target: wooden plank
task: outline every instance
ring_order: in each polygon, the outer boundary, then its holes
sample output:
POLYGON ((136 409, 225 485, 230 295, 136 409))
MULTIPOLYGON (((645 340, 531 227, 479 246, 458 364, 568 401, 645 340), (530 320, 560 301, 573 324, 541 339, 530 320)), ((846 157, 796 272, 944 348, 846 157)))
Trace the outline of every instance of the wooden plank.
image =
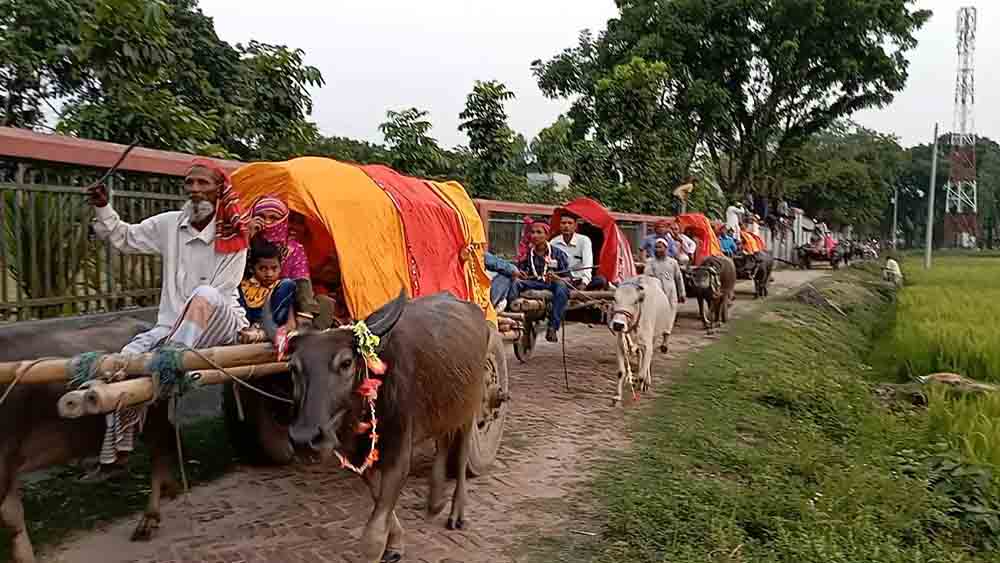
MULTIPOLYGON (((274 351, 272 345, 267 343, 217 347, 204 349, 194 352, 190 351, 182 353, 182 364, 185 371, 215 369, 214 364, 226 369, 257 364, 272 363, 274 359, 274 351)), ((57 358, 0 363, 0 385, 8 385, 18 378, 19 384, 35 384, 65 382, 70 379, 68 370, 71 358, 57 358)), ((109 354, 101 356, 98 360, 97 373, 104 375, 111 375, 122 371, 129 375, 148 375, 148 364, 156 353, 143 354, 109 354)))
MULTIPOLYGON (((80 416, 102 414, 115 411, 118 407, 129 407, 149 402, 154 398, 155 388, 151 377, 141 377, 109 384, 96 383, 87 389, 69 392, 61 398, 57 406, 62 417, 67 418, 76 418, 80 416)), ((283 361, 271 363, 231 368, 224 371, 212 369, 190 373, 198 386, 216 385, 229 382, 233 378, 245 380, 286 373, 289 365, 283 361)))

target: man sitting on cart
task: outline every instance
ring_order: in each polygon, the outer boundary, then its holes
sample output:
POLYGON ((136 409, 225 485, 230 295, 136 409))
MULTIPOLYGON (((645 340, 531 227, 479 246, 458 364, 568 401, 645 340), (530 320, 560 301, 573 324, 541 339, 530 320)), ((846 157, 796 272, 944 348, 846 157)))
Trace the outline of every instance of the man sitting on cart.
POLYGON ((723 252, 726 256, 731 257, 735 256, 738 252, 738 247, 735 234, 732 228, 726 227, 724 232, 720 237, 720 245, 723 252))
POLYGON ((578 233, 578 218, 573 215, 564 212, 560 220, 560 235, 552 239, 551 243, 552 247, 562 250, 568 257, 568 281, 574 288, 588 291, 601 290, 608 288, 608 281, 602 276, 594 274, 594 262, 592 241, 585 235, 578 233))
POLYGON ((550 342, 558 342, 557 334, 570 299, 570 288, 568 281, 569 260, 565 253, 549 243, 550 226, 541 222, 534 222, 531 227, 531 248, 529 253, 519 264, 519 270, 526 279, 517 279, 511 291, 511 300, 515 299, 524 290, 550 290, 553 295, 546 340, 550 342))
POLYGON ((692 237, 682 233, 680 223, 675 221, 671 225, 670 230, 672 236, 677 243, 677 248, 674 257, 681 266, 685 266, 693 261, 697 250, 697 243, 692 237))
MULTIPOLYGON (((235 343, 239 331, 248 325, 244 309, 239 305, 237 288, 245 271, 248 240, 248 217, 241 208, 227 172, 210 160, 195 159, 183 182, 188 199, 181 211, 161 213, 136 224, 124 223, 109 204, 107 191, 102 185, 91 188, 88 193, 96 215, 93 225, 95 234, 123 253, 160 255, 162 262, 162 285, 157 323, 154 328, 135 337, 121 352, 134 354, 151 351, 167 341, 196 349, 235 343)), ((125 472, 129 453, 133 450, 135 433, 146 408, 137 406, 106 415, 106 431, 97 470, 86 477, 92 481, 125 472)))
POLYGON ((660 219, 655 222, 653 233, 644 237, 641 243, 640 248, 641 257, 643 261, 647 260, 655 256, 655 245, 657 240, 664 238, 670 242, 670 222, 665 219, 660 219))

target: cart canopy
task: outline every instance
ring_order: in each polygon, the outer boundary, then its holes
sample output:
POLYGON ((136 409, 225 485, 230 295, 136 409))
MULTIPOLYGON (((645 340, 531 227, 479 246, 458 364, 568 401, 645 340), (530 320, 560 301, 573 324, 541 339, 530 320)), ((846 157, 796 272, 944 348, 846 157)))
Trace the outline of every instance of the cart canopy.
POLYGON ((744 252, 750 254, 766 250, 766 245, 764 242, 763 238, 744 229, 741 229, 741 241, 744 252))
POLYGON ((705 215, 698 213, 679 214, 676 219, 680 224, 682 232, 687 232, 689 228, 693 230, 698 246, 694 261, 694 265, 700 265, 708 256, 723 256, 721 245, 711 222, 705 215))
POLYGON ((357 166, 319 157, 303 157, 284 162, 259 162, 241 167, 233 176, 233 184, 247 210, 261 197, 269 195, 284 200, 289 208, 305 217, 311 234, 307 249, 311 268, 317 267, 333 254, 339 260, 344 296, 348 309, 354 318, 363 318, 393 299, 403 288, 412 298, 447 290, 462 299, 477 302, 490 320, 496 319, 489 301, 489 283, 484 267, 485 234, 476 210, 464 189, 458 183, 435 183, 402 175, 384 166, 357 166))
POLYGON ((595 253, 600 252, 594 257, 598 267, 598 273, 612 283, 618 284, 623 280, 636 276, 635 262, 629 241, 615 221, 609 210, 593 199, 582 197, 574 200, 561 207, 555 209, 551 219, 551 228, 553 233, 559 233, 559 225, 562 215, 567 212, 584 220, 600 230, 600 241, 594 241, 595 253))

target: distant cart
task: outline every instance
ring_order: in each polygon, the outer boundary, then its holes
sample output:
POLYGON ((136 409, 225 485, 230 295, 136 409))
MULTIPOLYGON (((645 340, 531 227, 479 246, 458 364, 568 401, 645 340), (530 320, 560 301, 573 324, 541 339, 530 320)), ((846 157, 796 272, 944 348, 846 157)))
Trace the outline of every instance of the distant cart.
MULTIPOLYGON (((609 210, 593 199, 587 198, 578 198, 555 210, 550 220, 552 233, 556 233, 563 214, 569 213, 582 219, 578 228, 580 233, 590 238, 595 254, 595 272, 614 284, 636 275, 636 264, 629 240, 615 221, 609 210)), ((515 355, 521 362, 527 362, 532 356, 540 330, 551 308, 551 291, 526 291, 508 306, 515 320, 521 323, 521 334, 514 344, 515 355)), ((613 291, 572 291, 565 321, 601 324, 606 321, 606 313, 614 297, 613 291)))

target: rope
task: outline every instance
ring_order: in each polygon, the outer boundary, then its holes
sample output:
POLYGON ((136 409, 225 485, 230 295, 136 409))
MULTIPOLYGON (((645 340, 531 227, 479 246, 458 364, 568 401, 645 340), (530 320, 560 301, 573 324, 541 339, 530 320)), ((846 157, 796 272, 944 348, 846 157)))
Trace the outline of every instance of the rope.
POLYGON ((267 398, 288 404, 294 404, 294 401, 287 398, 277 396, 267 392, 245 381, 230 374, 226 369, 221 367, 213 360, 199 350, 182 344, 180 344, 183 350, 192 352, 215 369, 221 372, 235 382, 267 398))
POLYGON ((71 389, 77 389, 89 382, 97 378, 98 374, 99 360, 102 355, 98 352, 86 352, 73 357, 67 365, 67 371, 69 376, 69 380, 67 386, 71 389))
POLYGON ((14 379, 8 386, 0 398, 0 406, 2 406, 22 377, 36 365, 41 362, 52 358, 41 358, 35 360, 17 372, 14 379))
POLYGON ((159 390, 165 390, 175 395, 182 395, 193 387, 193 381, 183 366, 183 349, 174 345, 166 345, 156 351, 148 366, 149 371, 158 385, 159 390))

